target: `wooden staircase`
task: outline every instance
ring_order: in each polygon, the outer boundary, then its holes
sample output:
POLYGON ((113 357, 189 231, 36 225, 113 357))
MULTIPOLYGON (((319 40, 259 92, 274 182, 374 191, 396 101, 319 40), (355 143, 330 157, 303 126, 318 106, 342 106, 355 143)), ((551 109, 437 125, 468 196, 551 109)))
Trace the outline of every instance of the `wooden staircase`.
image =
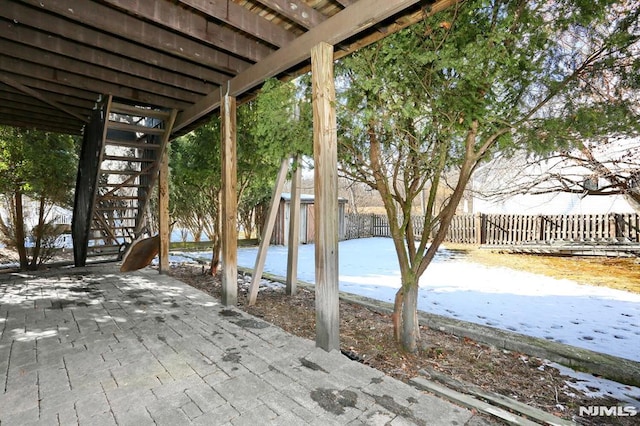
MULTIPOLYGON (((104 106, 102 140, 95 148, 96 161, 89 161, 92 165, 85 165, 84 170, 90 170, 84 174, 95 179, 93 194, 93 201, 85 213, 90 215, 84 219, 86 224, 80 243, 86 243, 85 249, 80 251, 80 256, 76 255, 76 266, 84 265, 87 257, 104 256, 114 260, 119 259, 128 245, 146 232, 147 218, 150 201, 157 178, 162 154, 166 148, 177 111, 166 111, 121 103, 108 98, 104 106)), ((82 180, 79 173, 77 191, 81 190, 82 180)))

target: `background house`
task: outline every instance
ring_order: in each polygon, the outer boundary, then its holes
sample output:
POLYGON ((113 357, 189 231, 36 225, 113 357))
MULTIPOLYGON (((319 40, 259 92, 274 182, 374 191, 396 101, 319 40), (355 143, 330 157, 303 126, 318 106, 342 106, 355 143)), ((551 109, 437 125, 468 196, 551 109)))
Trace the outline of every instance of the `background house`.
MULTIPOLYGON (((604 188, 611 185, 605 178, 599 177, 597 172, 577 161, 558 156, 542 160, 534 161, 525 153, 519 153, 509 158, 499 157, 478 168, 469 187, 473 198, 472 213, 499 214, 542 214, 546 215, 628 213, 638 212, 624 195, 588 195, 586 190, 604 188), (567 192, 562 189, 568 189, 577 192, 567 192)), ((606 144, 601 148, 595 147, 590 150, 599 163, 622 176, 632 176, 638 166, 632 159, 640 156, 640 139, 613 144, 606 144)))

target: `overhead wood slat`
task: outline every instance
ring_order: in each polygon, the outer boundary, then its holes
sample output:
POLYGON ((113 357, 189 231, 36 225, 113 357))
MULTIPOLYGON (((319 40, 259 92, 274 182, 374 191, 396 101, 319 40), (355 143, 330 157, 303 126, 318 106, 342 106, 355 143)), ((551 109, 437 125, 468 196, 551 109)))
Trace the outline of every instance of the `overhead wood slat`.
MULTIPOLYGON (((67 121, 62 125, 60 121, 55 123, 38 120, 38 129, 43 131, 73 135, 80 135, 83 127, 82 125, 73 126, 73 124, 67 121)), ((0 114, 0 124, 8 126, 30 128, 34 127, 32 116, 31 120, 23 118, 25 116, 18 115, 0 114)))
POLYGON ((81 48, 86 47, 92 49, 94 55, 100 56, 104 52, 109 52, 133 63, 128 67, 135 67, 135 63, 145 63, 160 71, 164 70, 169 71, 172 76, 170 81, 179 80, 185 77, 190 77, 208 82, 220 83, 228 79, 228 75, 211 69, 197 63, 190 62, 188 68, 183 61, 162 51, 154 50, 145 45, 141 45, 95 29, 84 26, 80 23, 69 21, 62 22, 49 14, 44 10, 35 9, 26 5, 5 2, 0 9, 0 15, 9 21, 8 30, 24 25, 41 32, 46 36, 53 34, 70 41, 81 48))
POLYGON ((250 12, 245 8, 230 1, 190 0, 181 0, 180 3, 187 5, 211 17, 219 20, 253 36, 264 41, 278 47, 283 47, 294 39, 295 35, 289 32, 261 16, 250 12))
POLYGON ((243 58, 256 62, 262 59, 272 52, 271 48, 226 27, 217 24, 208 20, 203 16, 171 3, 163 2, 140 2, 136 0, 103 0, 108 4, 113 5, 121 9, 140 16, 164 27, 183 32, 184 34, 243 58))
MULTIPOLYGON (((125 90, 132 90, 151 93, 156 96, 181 100, 185 102, 193 102, 205 93, 197 93, 178 87, 161 84, 155 81, 127 74, 100 66, 70 58, 29 46, 0 39, 0 51, 12 52, 11 58, 33 63, 40 60, 45 61, 48 67, 56 69, 65 69, 68 73, 79 75, 99 81, 108 81, 115 85, 119 86, 122 95, 125 96, 125 90)), ((94 86, 99 90, 101 85, 94 86)))
MULTIPOLYGON (((85 111, 89 112, 95 107, 96 101, 95 94, 87 91, 37 79, 28 76, 6 72, 5 75, 26 86, 35 90, 42 95, 50 99, 56 99, 58 103, 74 111, 78 112, 85 111)), ((8 93, 12 92, 9 90, 4 90, 8 93)), ((36 98, 28 94, 32 99, 36 98)), ((18 93, 25 95, 25 92, 18 93)))
POLYGON ((3 0, 0 9, 0 76, 7 77, 36 92, 20 93, 33 99, 48 98, 71 114, 65 118, 37 102, 33 104, 18 98, 0 94, 0 122, 79 134, 86 126, 78 116, 89 117, 94 106, 106 94, 128 103, 179 111, 179 118, 171 138, 193 129, 218 108, 221 88, 242 102, 253 95, 267 77, 291 77, 308 69, 310 47, 320 41, 336 45, 335 57, 340 57, 420 19, 425 15, 462 0, 437 0, 431 3, 407 0, 156 0, 149 2, 134 0, 3 0), (59 123, 54 123, 50 117, 60 117, 59 123))
POLYGON ((122 86, 109 80, 103 80, 83 75, 79 69, 77 73, 49 66, 48 62, 34 67, 37 62, 20 59, 0 54, 0 61, 4 70, 11 73, 25 75, 36 79, 59 84, 64 94, 70 93, 76 88, 96 90, 92 97, 97 99, 100 93, 111 93, 121 98, 132 100, 147 104, 164 106, 169 105, 177 105, 188 106, 189 102, 148 91, 139 90, 133 87, 122 86))
MULTIPOLYGON (((0 94, 0 108, 3 112, 8 113, 12 111, 16 114, 26 113, 35 114, 39 116, 51 117, 60 121, 68 118, 68 114, 56 108, 50 107, 43 103, 40 106, 33 101, 34 98, 24 97, 25 102, 18 101, 15 96, 11 97, 5 97, 0 94), (12 107, 4 106, 9 104, 10 101, 12 107)), ((81 122, 83 120, 77 120, 81 122)))
POLYGON ((42 102, 47 104, 61 111, 66 113, 79 120, 84 122, 88 121, 88 119, 79 114, 70 111, 56 101, 48 98, 29 87, 24 85, 17 81, 12 79, 6 75, 0 75, 0 79, 3 83, 12 87, 23 93, 27 94, 37 99, 42 102))
POLYGON ((247 68, 250 63, 195 41, 185 35, 180 35, 159 27, 155 27, 147 22, 97 2, 92 2, 91 7, 87 7, 86 0, 65 0, 65 2, 36 0, 23 0, 23 2, 58 15, 108 33, 118 34, 123 38, 128 39, 191 61, 208 65, 220 71, 235 74, 247 68))
MULTIPOLYGON (((171 71, 162 69, 138 60, 131 60, 125 57, 115 54, 110 51, 97 51, 91 47, 76 43, 64 38, 55 36, 24 25, 18 25, 11 21, 0 20, 0 32, 5 39, 5 43, 13 42, 16 49, 20 46, 25 46, 35 48, 40 52, 60 55, 62 60, 76 61, 94 67, 100 67, 123 75, 145 80, 160 87, 164 85, 194 93, 205 94, 215 89, 214 85, 203 80, 194 78, 188 75, 177 75, 171 71)), ((6 51, 12 51, 12 45, 8 43, 6 51)))

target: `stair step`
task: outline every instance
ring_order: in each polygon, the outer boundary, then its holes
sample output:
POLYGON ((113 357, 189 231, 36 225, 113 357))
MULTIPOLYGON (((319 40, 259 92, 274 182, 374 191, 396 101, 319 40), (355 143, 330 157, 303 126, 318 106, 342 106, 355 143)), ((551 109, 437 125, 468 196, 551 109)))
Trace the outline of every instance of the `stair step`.
POLYGON ((120 247, 118 246, 111 248, 107 248, 107 246, 89 246, 88 249, 87 256, 90 257, 104 256, 115 255, 120 255, 120 247), (100 251, 96 250, 95 249, 99 249, 100 251))
POLYGON ((139 107, 115 102, 111 102, 110 112, 120 114, 124 114, 133 116, 150 117, 166 120, 170 117, 170 112, 139 107))
POLYGON ((138 200, 146 198, 142 195, 138 196, 123 196, 113 195, 110 195, 106 196, 98 196, 97 200, 138 200))
POLYGON ((109 120, 107 127, 110 130, 117 130, 135 133, 147 134, 156 135, 163 135, 166 129, 154 127, 148 127, 140 125, 133 124, 113 121, 109 120))
POLYGON ((113 139, 106 139, 104 144, 109 145, 127 147, 134 148, 155 150, 160 149, 160 145, 152 143, 143 142, 129 141, 113 139))
MULTIPOLYGON (((133 226, 118 226, 108 228, 111 230, 123 230, 125 229, 132 230, 136 227, 132 225, 133 226)), ((101 231, 105 228, 101 227, 99 228, 91 228, 91 231, 101 231)))
POLYGON ((145 175, 150 174, 148 171, 144 172, 140 171, 128 170, 116 170, 100 169, 100 173, 106 174, 119 175, 145 175))
POLYGON ((121 184, 113 183, 110 183, 106 184, 100 185, 100 187, 105 188, 109 187, 112 188, 133 188, 148 189, 147 185, 135 184, 136 183, 121 184))
MULTIPOLYGON (((98 211, 116 211, 138 210, 138 206, 112 206, 110 207, 96 207, 95 210, 98 211)), ((116 219, 122 219, 121 217, 117 217, 116 219)))
POLYGON ((104 155, 103 160, 117 161, 128 162, 152 162, 156 161, 155 159, 147 158, 128 157, 124 156, 104 155))

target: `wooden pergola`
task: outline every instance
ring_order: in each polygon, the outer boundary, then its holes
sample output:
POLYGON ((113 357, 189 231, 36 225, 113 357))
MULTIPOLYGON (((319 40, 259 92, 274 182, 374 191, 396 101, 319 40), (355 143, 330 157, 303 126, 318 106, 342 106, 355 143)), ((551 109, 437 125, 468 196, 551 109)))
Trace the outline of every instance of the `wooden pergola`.
POLYGON ((339 349, 338 328, 337 141, 334 99, 333 61, 459 1, 375 0, 0 0, 0 124, 84 136, 76 192, 73 229, 76 265, 84 265, 93 237, 117 247, 138 237, 144 226, 144 214, 153 185, 159 181, 160 227, 160 270, 168 268, 169 227, 166 147, 170 140, 199 126, 212 114, 219 113, 222 121, 221 150, 223 166, 223 303, 233 305, 237 303, 236 214, 236 104, 254 95, 266 79, 291 77, 311 69, 313 85, 316 243, 317 345, 327 350, 339 349), (121 161, 129 166, 108 167, 121 161))

